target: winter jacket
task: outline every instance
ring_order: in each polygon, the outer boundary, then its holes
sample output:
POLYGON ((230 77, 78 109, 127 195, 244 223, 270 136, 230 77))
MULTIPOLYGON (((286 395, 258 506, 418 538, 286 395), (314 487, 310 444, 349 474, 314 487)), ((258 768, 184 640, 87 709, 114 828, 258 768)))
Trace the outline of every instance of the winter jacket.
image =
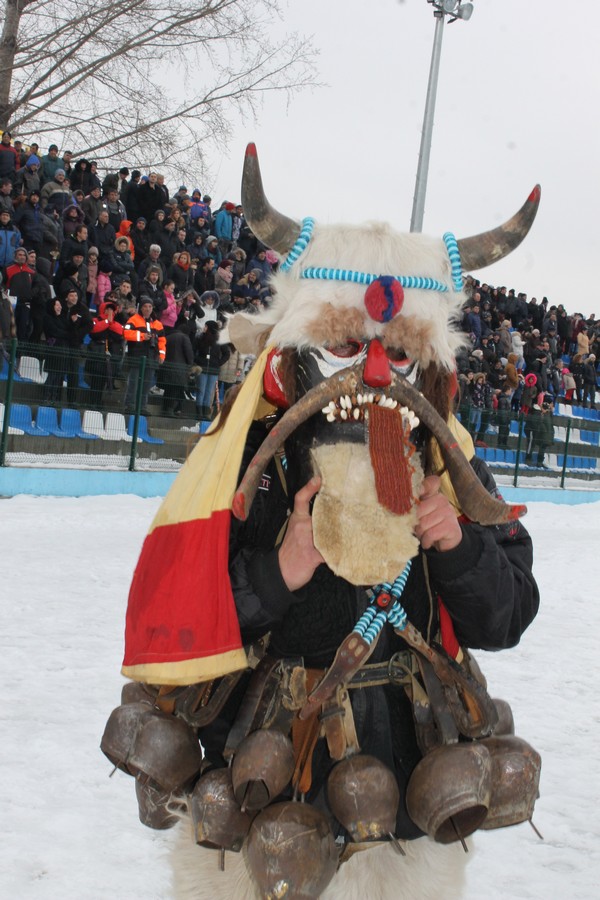
POLYGON ((44 236, 44 228, 43 215, 39 203, 34 205, 29 199, 16 209, 13 218, 14 223, 19 229, 23 237, 25 246, 34 245, 39 245, 43 242, 44 236))
POLYGON ((21 265, 14 263, 6 268, 6 284, 9 294, 17 298, 17 303, 29 303, 31 299, 33 277, 36 273, 27 264, 21 265))
POLYGON ((230 353, 229 345, 222 345, 218 343, 218 334, 214 334, 210 330, 200 334, 196 339, 194 350, 194 360, 196 364, 201 366, 204 374, 218 374, 220 367, 228 360, 230 353))
POLYGON ((61 216, 67 207, 74 204, 74 202, 71 190, 62 183, 51 181, 42 188, 40 200, 42 208, 49 213, 55 212, 61 216))
POLYGON ((145 356, 152 361, 164 361, 166 352, 166 341, 163 327, 161 322, 153 318, 147 320, 141 314, 137 313, 129 318, 124 328, 123 335, 127 343, 127 350, 128 356, 138 358, 145 356))
POLYGON ((164 292, 159 284, 154 285, 149 281, 145 279, 139 284, 138 304, 145 299, 149 299, 153 304, 153 312, 158 317, 167 307, 167 301, 164 292))
POLYGON ((48 183, 53 181, 57 170, 63 168, 63 161, 57 156, 53 159, 49 154, 42 157, 42 182, 45 186, 48 183))
POLYGON ((16 250, 19 246, 21 241, 21 235, 19 229, 11 223, 5 226, 0 225, 0 267, 5 268, 14 263, 14 255, 16 250))
POLYGON ((232 232, 233 222, 231 214, 227 210, 222 209, 215 215, 214 222, 214 233, 217 238, 223 240, 228 241, 232 241, 232 232))
POLYGON ((62 316, 66 324, 66 331, 67 345, 73 349, 80 349, 83 339, 93 330, 93 320, 88 308, 82 301, 78 301, 74 306, 69 307, 64 302, 62 316))
POLYGON ((193 350, 189 335, 177 329, 166 336, 166 355, 165 360, 170 369, 163 373, 163 381, 173 386, 186 387, 188 383, 188 372, 194 361, 193 350))
POLYGON ((14 181, 17 173, 20 167, 20 161, 18 153, 10 144, 6 145, 0 142, 0 179, 7 177, 14 181))
POLYGON ((93 353, 108 353, 112 355, 119 355, 123 346, 123 339, 124 327, 118 322, 114 320, 110 321, 107 317, 107 303, 101 303, 98 312, 98 316, 93 319, 93 326, 90 336, 89 351, 93 353))
POLYGON ((32 190, 39 193, 41 185, 40 172, 40 161, 37 156, 31 155, 28 159, 25 167, 21 168, 16 175, 14 185, 14 194, 17 195, 24 193, 28 197, 32 190), (38 166, 38 170, 32 170, 33 164, 38 166))
POLYGON ((116 234, 114 227, 109 222, 105 226, 98 222, 92 229, 92 236, 94 244, 98 249, 100 260, 105 259, 111 255, 114 245, 116 234))
MULTIPOLYGON (((326 565, 319 566, 306 586, 291 593, 283 580, 279 565, 277 539, 298 489, 289 473, 283 486, 274 461, 269 464, 246 521, 231 523, 229 574, 244 643, 271 631, 269 651, 275 658, 302 657, 305 667, 322 668, 330 666, 336 651, 370 603, 366 591, 335 575, 326 565)), ((422 549, 414 559, 402 600, 411 623, 431 642, 439 630, 439 597, 451 619, 457 639, 463 646, 495 650, 514 645, 538 612, 539 594, 533 576, 531 539, 519 521, 502 526, 488 527, 461 523, 462 541, 455 549, 444 553, 422 549)), ((416 744, 412 708, 401 685, 350 691, 359 743, 363 752, 377 757, 394 771, 403 797, 409 777, 421 756, 416 744)), ((233 713, 224 710, 214 724, 201 729, 200 737, 208 760, 218 764, 233 713)), ((307 801, 324 803, 325 779, 332 764, 322 740, 313 755, 313 781, 307 801)), ((407 647, 389 626, 383 630, 369 662, 383 663, 407 647)), ((420 834, 401 801, 394 833, 403 838, 414 838, 420 834)), ((267 432, 262 423, 251 428, 242 465, 243 472, 267 432)), ((483 461, 474 458, 472 467, 489 492, 497 494, 495 483, 483 461)), ((238 684, 230 709, 237 711, 247 684, 238 684)))

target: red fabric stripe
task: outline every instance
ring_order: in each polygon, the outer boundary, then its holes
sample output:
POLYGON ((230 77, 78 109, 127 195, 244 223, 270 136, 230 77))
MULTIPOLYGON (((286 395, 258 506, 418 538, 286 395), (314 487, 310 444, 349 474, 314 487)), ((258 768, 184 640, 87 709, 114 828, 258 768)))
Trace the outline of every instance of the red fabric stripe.
POLYGON ((157 527, 146 537, 130 589, 126 621, 124 667, 148 663, 174 662, 210 656, 238 649, 242 646, 238 622, 228 572, 230 510, 213 512, 210 518, 157 527))
POLYGON ((440 623, 441 641, 442 645, 449 655, 456 659, 460 649, 460 646, 455 634, 453 624, 449 613, 440 598, 438 596, 439 619, 440 623))

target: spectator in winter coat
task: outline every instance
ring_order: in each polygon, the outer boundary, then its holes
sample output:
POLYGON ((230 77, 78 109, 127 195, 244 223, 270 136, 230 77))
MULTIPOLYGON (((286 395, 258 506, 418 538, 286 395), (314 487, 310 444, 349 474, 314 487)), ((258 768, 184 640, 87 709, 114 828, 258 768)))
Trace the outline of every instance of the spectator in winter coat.
POLYGON ((11 146, 11 135, 9 131, 4 131, 0 143, 0 178, 9 178, 14 185, 17 173, 20 167, 20 162, 19 155, 13 146, 11 146))
POLYGON ((112 271, 110 261, 105 258, 99 260, 96 291, 94 299, 95 305, 99 309, 100 305, 104 300, 106 296, 112 289, 112 283, 111 279, 112 271))
POLYGON ((194 363, 194 354, 190 334, 194 333, 193 323, 184 322, 166 335, 166 349, 165 366, 160 373, 160 384, 164 387, 163 404, 163 414, 167 416, 171 415, 180 416, 185 398, 185 390, 188 384, 190 370, 194 363))
POLYGON ((581 326, 576 338, 577 344, 577 353, 585 358, 590 353, 590 347, 587 324, 584 322, 581 326))
POLYGON ((71 190, 82 190, 86 196, 90 193, 94 185, 94 180, 89 165, 89 160, 82 158, 76 162, 70 175, 71 190))
POLYGON ((51 271, 52 267, 50 261, 42 257, 36 258, 31 252, 28 257, 28 264, 35 269, 35 274, 32 280, 31 307, 31 329, 30 342, 35 343, 41 343, 43 331, 43 321, 45 312, 52 297, 51 283, 51 271))
POLYGON ((16 175, 14 185, 14 195, 23 194, 29 196, 33 190, 39 193, 41 186, 40 171, 41 165, 40 160, 37 156, 32 154, 27 160, 25 167, 20 168, 16 175))
POLYGON ((157 266, 160 272, 159 283, 160 285, 166 276, 166 267, 160 258, 161 250, 160 244, 150 244, 147 258, 140 264, 138 271, 138 276, 140 279, 144 279, 150 266, 157 266))
POLYGON ((245 275, 246 269, 246 254, 240 247, 236 247, 229 256, 233 259, 232 272, 232 283, 237 284, 240 279, 245 275))
POLYGON ((34 191, 15 211, 13 219, 14 224, 19 228, 24 246, 28 249, 35 249, 38 254, 41 251, 44 240, 44 219, 39 202, 39 194, 34 191))
POLYGON ((173 280, 175 287, 175 295, 179 296, 187 290, 193 287, 194 279, 194 270, 191 265, 191 259, 189 253, 185 250, 180 252, 176 262, 167 268, 167 277, 173 280))
POLYGON ((148 233, 146 220, 141 216, 137 220, 132 230, 128 233, 133 246, 133 255, 134 265, 138 274, 141 263, 148 258, 151 241, 148 233))
POLYGON ((227 201, 215 216, 214 221, 214 233, 218 240, 220 250, 223 255, 227 255, 230 252, 232 244, 233 214, 235 210, 235 205, 227 201))
POLYGON ((0 210, 0 268, 5 269, 14 262, 15 257, 15 253, 21 242, 21 235, 19 229, 11 222, 11 214, 6 210, 0 210))
POLYGON ((229 349, 227 345, 218 344, 219 324, 214 321, 208 321, 204 327, 204 331, 196 338, 194 353, 194 362, 201 367, 202 371, 197 377, 196 385, 197 389, 196 398, 196 405, 198 417, 205 420, 212 418, 212 408, 215 400, 216 388, 220 367, 225 363, 229 356, 229 349))
POLYGON ((137 281, 137 277, 134 266, 129 247, 129 240, 127 236, 120 236, 115 239, 114 246, 109 257, 112 271, 112 276, 113 286, 125 276, 129 278, 136 287, 137 281))
POLYGON ((158 318, 167 307, 167 301, 161 286, 161 271, 158 266, 152 265, 148 267, 145 278, 139 283, 138 300, 140 307, 144 300, 149 299, 153 305, 153 315, 158 318))
POLYGON ((174 255, 178 250, 178 238, 176 232, 176 223, 172 220, 166 219, 158 237, 158 242, 161 247, 161 259, 166 268, 172 265, 174 255))
POLYGON ((45 361, 45 369, 48 374, 43 390, 44 400, 48 403, 56 403, 60 402, 64 377, 67 369, 68 345, 66 318, 63 314, 63 306, 60 299, 56 298, 49 301, 43 319, 43 329, 46 339, 47 351, 45 361))
POLYGON ((491 410, 491 397, 492 391, 486 381, 486 375, 481 372, 474 374, 473 380, 470 385, 470 409, 468 429, 472 436, 476 446, 485 446, 483 442, 483 416, 484 410, 491 410))
POLYGON ((214 267, 215 265, 213 257, 206 257, 201 263, 196 272, 194 279, 194 288, 200 296, 207 291, 211 291, 215 289, 215 276, 214 267))
POLYGON ((84 224, 84 212, 75 204, 69 205, 71 206, 66 207, 61 216, 62 220, 63 234, 65 238, 71 237, 74 234, 77 227, 84 224))
POLYGON ((148 181, 140 185, 137 192, 137 197, 139 214, 146 218, 149 222, 153 219, 156 211, 163 208, 164 204, 164 196, 160 188, 157 184, 157 177, 156 173, 151 173, 148 177, 148 181))
POLYGON ((12 196, 12 190, 13 186, 11 180, 6 177, 0 180, 0 210, 5 210, 9 212, 12 217, 14 210, 14 206, 12 196))
POLYGON ((503 320, 498 331, 499 336, 498 349, 499 355, 506 357, 513 351, 512 335, 511 329, 512 327, 510 320, 503 320))
POLYGON ((119 198, 118 190, 114 189, 110 189, 104 199, 105 208, 109 211, 109 222, 118 234, 121 224, 127 217, 126 210, 124 205, 119 198))
POLYGON ((88 250, 88 227, 84 224, 78 224, 75 228, 74 232, 68 237, 63 242, 60 253, 60 262, 64 262, 71 259, 75 251, 80 251, 83 255, 85 261, 87 260, 88 250))
POLYGON ((160 209, 156 210, 151 220, 149 220, 148 231, 153 242, 157 243, 167 217, 164 209, 161 207, 160 209))
POLYGON ((226 391, 241 381, 244 361, 244 357, 235 347, 232 343, 228 343, 227 346, 230 352, 229 359, 220 367, 218 381, 220 402, 222 406, 226 391))
POLYGON ((69 403, 75 403, 79 377, 78 375, 79 355, 83 340, 93 329, 93 321, 91 315, 86 305, 82 301, 76 288, 72 288, 66 293, 63 304, 63 316, 67 325, 66 333, 67 345, 70 351, 67 358, 67 399, 69 403))
MULTIPOLYGON (((272 267, 267 258, 266 253, 266 248, 259 246, 256 255, 251 259, 247 265, 247 271, 254 269, 260 269, 262 274, 261 280, 261 284, 266 285, 270 277, 272 271, 272 267)), ((478 338, 480 337, 481 329, 479 328, 478 338)))
POLYGON ((175 330, 175 328, 179 314, 179 307, 175 298, 174 290, 175 286, 174 281, 168 278, 163 282, 162 289, 166 303, 166 307, 160 313, 159 318, 163 326, 166 336, 175 330))
POLYGON ((502 390, 498 398, 498 404, 496 414, 496 420, 498 424, 498 447, 502 449, 507 449, 512 415, 511 400, 512 392, 510 387, 507 383, 502 390))
POLYGON ((90 388, 89 402, 91 406, 100 406, 102 401, 102 394, 104 389, 112 390, 114 378, 121 358, 124 341, 123 336, 123 326, 114 319, 118 305, 110 300, 101 304, 97 316, 93 321, 93 325, 87 350, 87 359, 85 365, 85 376, 90 388))
POLYGON ((54 177, 57 171, 62 168, 62 163, 58 155, 58 147, 54 144, 49 146, 48 154, 42 157, 42 176, 41 174, 42 186, 54 180, 54 177))
POLYGON ((48 214, 52 213, 61 216, 65 209, 74 203, 72 194, 63 169, 58 169, 55 174, 54 180, 43 184, 41 195, 41 206, 48 214))
POLYGON ((582 405, 586 407, 589 398, 589 404, 591 409, 596 409, 595 400, 597 385, 596 357, 594 354, 590 354, 583 364, 583 390, 582 405))
POLYGON ((99 255, 96 247, 90 247, 88 251, 87 263, 87 275, 88 273, 87 284, 86 301, 89 308, 92 309, 97 288, 97 282, 99 271, 99 255))
POLYGON ((102 209, 99 215, 97 223, 92 229, 92 239, 100 254, 100 260, 106 258, 110 259, 113 251, 116 238, 116 233, 114 228, 109 222, 109 215, 108 210, 102 209))
POLYGON ((233 275, 232 268, 232 260, 228 259, 223 259, 217 269, 215 277, 215 289, 219 294, 222 303, 229 303, 232 291, 231 287, 233 275))
POLYGON ((516 353, 509 353, 505 369, 506 381, 506 386, 510 388, 512 394, 518 387, 519 383, 518 372, 516 367, 517 363, 517 357, 516 353))
POLYGON ((206 240, 205 244, 207 257, 213 259, 215 268, 216 269, 219 265, 222 259, 222 254, 219 248, 218 239, 213 235, 209 235, 206 240))
POLYGON ((143 383, 141 388, 142 398, 142 414, 148 415, 147 402, 151 382, 157 366, 164 361, 166 352, 166 341, 163 327, 159 320, 154 317, 152 299, 143 296, 138 307, 138 312, 129 318, 124 328, 124 337, 127 343, 127 361, 128 375, 125 396, 125 407, 127 411, 133 412, 138 384, 138 374, 141 370, 141 358, 146 357, 146 364, 143 383))
POLYGON ((537 449, 536 467, 544 469, 548 468, 544 463, 544 455, 548 448, 552 446, 554 439, 554 431, 552 419, 553 405, 542 393, 540 398, 541 402, 534 405, 527 417, 525 423, 526 449, 525 463, 533 465, 533 453, 537 449))
POLYGON ((86 224, 91 227, 98 221, 99 215, 104 206, 101 196, 101 190, 99 185, 93 187, 91 191, 82 202, 80 207, 84 214, 84 219, 86 224))
POLYGON ((19 247, 15 252, 14 262, 6 270, 6 285, 9 294, 17 299, 14 312, 15 318, 17 340, 22 341, 28 341, 31 333, 31 301, 34 270, 27 263, 27 253, 25 249, 19 247))
POLYGON ((8 361, 10 355, 9 350, 9 344, 16 336, 16 326, 12 304, 3 291, 0 291, 0 367, 3 360, 8 361))

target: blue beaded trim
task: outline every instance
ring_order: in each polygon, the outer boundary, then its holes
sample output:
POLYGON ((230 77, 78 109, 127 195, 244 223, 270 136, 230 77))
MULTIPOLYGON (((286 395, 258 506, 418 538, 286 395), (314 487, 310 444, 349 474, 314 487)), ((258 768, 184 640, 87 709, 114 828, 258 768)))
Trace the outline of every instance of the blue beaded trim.
MULTIPOLYGON (((379 275, 352 270, 317 267, 309 267, 302 270, 299 276, 303 279, 312 279, 342 281, 348 281, 359 284, 369 285, 380 277, 379 275)), ((441 292, 448 292, 448 287, 435 279, 415 276, 390 276, 396 279, 403 288, 414 288, 430 290, 441 292)))
MULTIPOLYGON (((308 267, 300 271, 300 279, 345 281, 365 285, 369 285, 382 276, 374 274, 336 268, 316 267, 308 267)), ((302 220, 301 232, 285 260, 280 267, 280 271, 289 271, 305 251, 312 236, 315 223, 313 218, 307 217, 302 220)), ((461 259, 456 239, 450 231, 442 235, 450 261, 454 289, 459 293, 463 288, 461 259)), ((414 276, 388 276, 396 279, 403 288, 433 290, 439 292, 448 292, 448 286, 439 281, 431 278, 414 276)))
POLYGON ((314 225, 314 219, 307 217, 303 219, 301 233, 300 234, 285 260, 280 267, 280 271, 288 271, 303 253, 312 236, 314 225))
POLYGON ((446 232, 443 237, 447 250, 451 265, 452 278, 455 291, 459 292, 463 289, 462 266, 459 249, 454 234, 450 232, 446 232))
POLYGON ((381 583, 373 588, 373 600, 352 631, 365 640, 367 644, 371 645, 381 632, 385 624, 389 621, 398 632, 405 629, 408 621, 406 612, 399 601, 405 587, 411 568, 412 560, 409 560, 400 576, 397 577, 392 585, 388 583, 381 583), (387 609, 377 609, 376 600, 381 593, 389 594, 394 600, 387 609))

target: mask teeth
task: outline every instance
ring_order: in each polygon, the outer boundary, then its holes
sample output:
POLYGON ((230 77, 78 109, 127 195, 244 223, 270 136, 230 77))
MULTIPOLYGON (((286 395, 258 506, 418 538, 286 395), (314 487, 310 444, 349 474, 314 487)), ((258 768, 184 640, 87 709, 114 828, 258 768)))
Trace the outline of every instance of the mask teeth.
POLYGON ((321 410, 329 423, 337 421, 351 421, 368 420, 368 405, 378 405, 385 408, 397 409, 404 421, 409 427, 410 431, 414 430, 421 422, 413 411, 406 407, 399 407, 398 402, 384 394, 376 393, 363 394, 359 393, 355 395, 342 395, 337 402, 333 400, 321 410))

